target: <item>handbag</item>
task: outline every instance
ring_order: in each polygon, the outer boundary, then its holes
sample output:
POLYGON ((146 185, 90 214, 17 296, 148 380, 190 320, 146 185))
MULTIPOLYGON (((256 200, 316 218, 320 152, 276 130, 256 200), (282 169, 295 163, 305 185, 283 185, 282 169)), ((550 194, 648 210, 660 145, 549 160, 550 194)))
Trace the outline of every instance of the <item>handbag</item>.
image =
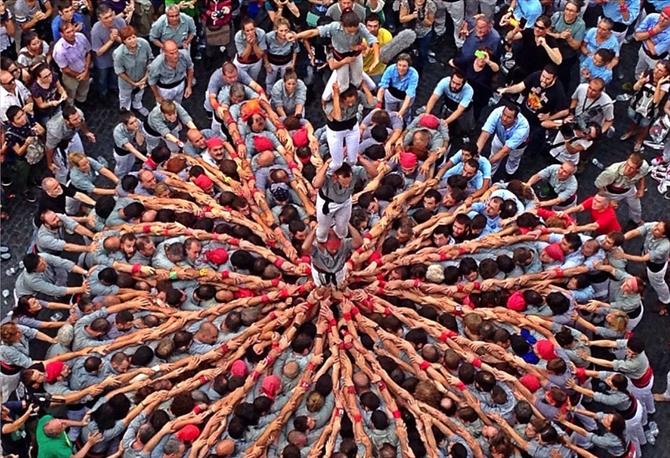
POLYGON ((227 46, 230 42, 230 38, 231 32, 230 25, 224 25, 214 30, 210 29, 207 25, 205 28, 205 33, 207 46, 227 46))

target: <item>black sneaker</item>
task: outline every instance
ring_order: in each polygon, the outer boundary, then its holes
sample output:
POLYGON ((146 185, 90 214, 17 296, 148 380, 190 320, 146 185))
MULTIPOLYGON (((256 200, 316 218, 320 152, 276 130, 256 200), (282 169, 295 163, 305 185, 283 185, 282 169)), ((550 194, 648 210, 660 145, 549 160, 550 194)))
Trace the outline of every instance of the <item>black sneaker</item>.
POLYGON ((4 187, 8 187, 12 185, 13 183, 13 181, 11 177, 5 174, 5 175, 2 176, 1 181, 1 185, 4 187))
POLYGON ((37 199, 33 191, 32 190, 28 190, 23 194, 24 198, 27 202, 32 203, 36 202, 37 199))

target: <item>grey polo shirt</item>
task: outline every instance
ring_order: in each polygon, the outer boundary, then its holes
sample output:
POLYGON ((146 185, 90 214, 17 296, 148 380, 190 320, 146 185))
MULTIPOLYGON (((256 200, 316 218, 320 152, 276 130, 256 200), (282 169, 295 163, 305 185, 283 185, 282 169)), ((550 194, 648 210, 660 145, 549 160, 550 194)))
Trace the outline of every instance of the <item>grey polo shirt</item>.
MULTIPOLYGON (((77 130, 68 126, 63 117, 62 111, 52 117, 46 124, 46 148, 55 149, 58 145, 60 143, 65 140, 71 140, 77 132, 77 130)), ((86 122, 83 112, 77 108, 77 111, 82 119, 82 123, 86 122)))
POLYGON ((115 29, 119 30, 126 26, 125 22, 121 17, 115 16, 110 29, 107 28, 99 21, 94 24, 91 31, 91 47, 95 54, 94 61, 96 68, 104 69, 113 67, 113 60, 112 55, 115 49, 119 46, 118 43, 112 45, 111 48, 102 54, 98 53, 99 49, 104 46, 109 39, 111 33, 111 29, 115 29))
MULTIPOLYGON (((236 50, 238 55, 243 53, 246 47, 247 43, 244 33, 241 30, 235 33, 234 42, 236 50)), ((255 30, 258 43, 258 45, 262 50, 266 50, 265 32, 260 28, 257 27, 255 30)))
POLYGON ((558 163, 547 167, 538 172, 538 174, 543 180, 547 181, 562 203, 576 194, 578 186, 577 178, 573 175, 567 179, 562 181, 558 178, 558 172, 561 166, 558 163))
POLYGON ((277 38, 277 32, 273 30, 264 36, 267 52, 274 55, 285 56, 290 54, 298 52, 298 47, 297 43, 288 41, 280 42, 277 38))
POLYGON ((193 63, 187 51, 183 50, 179 50, 179 57, 175 67, 168 66, 165 60, 164 54, 161 54, 149 64, 149 74, 148 83, 151 85, 169 85, 177 83, 186 78, 188 69, 193 68, 193 63))
POLYGON ((350 258, 353 251, 351 238, 344 239, 339 248, 333 256, 326 250, 321 248, 316 244, 313 245, 311 256, 312 265, 319 271, 334 273, 339 272, 350 258))
POLYGON ((32 295, 38 293, 51 297, 60 297, 66 295, 67 291, 67 287, 56 284, 56 269, 63 269, 69 271, 75 266, 74 262, 57 256, 46 253, 41 253, 40 257, 46 261, 47 267, 44 272, 37 272, 29 273, 24 270, 17 278, 15 285, 15 292, 18 297, 32 295))
POLYGON ((368 31, 364 24, 359 23, 357 32, 353 34, 350 34, 345 31, 342 23, 338 21, 322 26, 317 27, 320 36, 330 38, 334 50, 339 53, 345 53, 352 52, 352 46, 360 44, 364 39, 368 45, 376 44, 378 42, 377 38, 368 31))
POLYGON ((644 238, 644 251, 649 254, 651 262, 656 263, 663 264, 667 262, 670 255, 670 241, 667 237, 655 238, 652 234, 653 226, 658 223, 652 222, 641 225, 638 229, 644 238))
POLYGON ((179 124, 187 124, 192 122, 192 118, 184 108, 179 103, 174 102, 176 107, 177 119, 174 123, 171 123, 166 120, 161 111, 159 105, 153 108, 148 117, 147 122, 150 128, 154 130, 163 136, 164 136, 173 131, 179 124))
POLYGON ((49 228, 43 224, 39 228, 37 234, 36 245, 39 251, 54 254, 58 254, 63 251, 65 244, 63 229, 67 230, 71 232, 77 227, 78 223, 68 216, 62 214, 58 214, 58 217, 63 224, 62 226, 54 230, 49 228))
POLYGON ((29 355, 29 341, 37 337, 37 330, 19 324, 17 326, 21 332, 21 336, 19 342, 9 345, 4 344, 0 345, 0 361, 25 368, 32 366, 33 362, 29 355))
POLYGON ((332 174, 329 172, 323 185, 320 189, 319 192, 335 203, 343 203, 349 199, 350 199, 354 189, 358 182, 366 182, 368 179, 367 173, 362 166, 352 166, 352 179, 348 187, 345 188, 336 183, 332 179, 332 174))
POLYGON ((297 80, 297 84, 293 94, 289 94, 286 92, 283 79, 281 79, 273 85, 271 96, 271 101, 273 108, 281 106, 286 111, 287 115, 293 114, 297 105, 304 105, 306 100, 307 90, 305 83, 301 80, 297 80))
MULTIPOLYGON (((124 73, 133 81, 138 81, 144 77, 148 69, 149 64, 154 58, 150 45, 145 39, 137 37, 137 49, 133 52, 124 45, 117 47, 113 53, 113 60, 114 70, 117 75, 124 73)), ((132 88, 127 82, 119 77, 119 84, 126 88, 132 88)))
POLYGON ((153 24, 150 31, 150 40, 157 40, 164 42, 167 40, 174 40, 182 48, 184 42, 190 34, 195 34, 196 32, 195 22, 191 17, 184 13, 180 13, 180 19, 179 24, 175 27, 169 25, 166 14, 164 14, 157 19, 153 24))

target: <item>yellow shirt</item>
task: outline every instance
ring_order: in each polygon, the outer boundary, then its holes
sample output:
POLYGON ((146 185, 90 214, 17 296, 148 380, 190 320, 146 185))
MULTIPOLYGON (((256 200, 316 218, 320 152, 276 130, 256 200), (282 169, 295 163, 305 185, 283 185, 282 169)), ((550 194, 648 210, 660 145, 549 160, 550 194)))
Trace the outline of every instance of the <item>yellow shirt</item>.
MULTIPOLYGON (((371 76, 381 75, 384 71, 387 65, 380 62, 375 68, 371 69, 370 66, 372 62, 373 56, 373 52, 371 47, 368 53, 363 56, 363 68, 366 73, 371 76)), ((378 44, 380 49, 391 41, 393 37, 391 33, 386 29, 380 28, 377 35, 378 44)))

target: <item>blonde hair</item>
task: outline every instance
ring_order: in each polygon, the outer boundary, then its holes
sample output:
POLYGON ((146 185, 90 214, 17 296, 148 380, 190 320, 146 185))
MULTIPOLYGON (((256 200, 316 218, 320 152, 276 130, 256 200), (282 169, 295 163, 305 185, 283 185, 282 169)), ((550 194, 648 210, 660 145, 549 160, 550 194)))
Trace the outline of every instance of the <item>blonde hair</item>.
POLYGON ((76 166, 77 168, 79 164, 82 160, 87 158, 85 154, 81 152, 70 152, 68 156, 68 161, 71 166, 76 166))

